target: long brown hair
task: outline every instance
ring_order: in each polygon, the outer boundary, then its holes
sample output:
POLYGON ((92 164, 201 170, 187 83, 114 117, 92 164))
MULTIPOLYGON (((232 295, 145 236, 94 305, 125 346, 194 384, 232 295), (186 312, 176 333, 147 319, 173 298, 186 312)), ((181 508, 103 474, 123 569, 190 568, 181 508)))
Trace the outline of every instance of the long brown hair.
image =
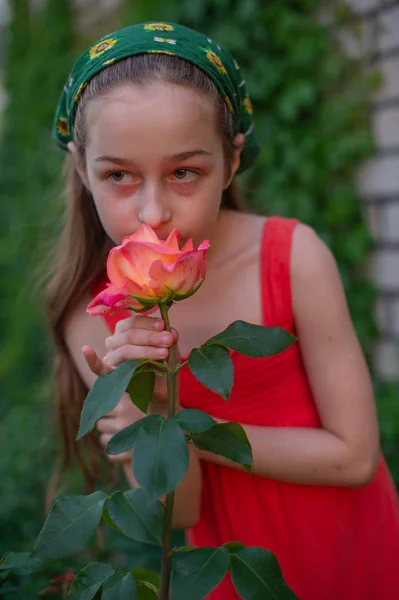
MULTIPOLYGON (((47 287, 46 300, 49 324, 55 346, 54 365, 55 393, 58 425, 61 433, 61 458, 59 467, 50 485, 49 498, 55 495, 61 473, 72 463, 77 463, 84 474, 87 490, 93 489, 104 453, 98 442, 96 432, 86 435, 82 447, 76 440, 82 406, 88 391, 73 362, 66 344, 64 331, 66 319, 81 296, 88 291, 104 270, 108 253, 113 244, 102 227, 91 196, 68 157, 67 164, 66 207, 62 232, 55 257, 52 261, 50 281, 47 287)), ((80 157, 84 161, 86 141, 86 130, 85 123, 88 103, 111 88, 123 83, 145 85, 155 80, 188 86, 202 91, 214 98, 218 109, 218 119, 226 161, 226 165, 230 165, 235 150, 234 139, 236 132, 232 116, 212 81, 195 65, 173 56, 143 54, 122 60, 108 67, 96 75, 85 88, 75 116, 74 137, 80 157)), ((221 207, 243 210, 234 181, 223 193, 221 207)))

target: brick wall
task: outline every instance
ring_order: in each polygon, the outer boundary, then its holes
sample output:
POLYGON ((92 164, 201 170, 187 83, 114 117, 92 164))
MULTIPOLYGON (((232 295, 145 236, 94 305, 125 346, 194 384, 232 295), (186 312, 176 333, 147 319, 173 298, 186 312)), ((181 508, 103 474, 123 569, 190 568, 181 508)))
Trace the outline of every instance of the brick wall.
POLYGON ((370 264, 370 274, 377 287, 378 295, 376 314, 381 336, 375 351, 375 365, 377 373, 386 380, 399 378, 399 2, 383 0, 350 0, 360 25, 361 37, 360 41, 346 39, 348 48, 352 51, 360 52, 366 64, 378 67, 383 76, 383 86, 375 95, 373 102, 372 124, 376 148, 376 154, 360 167, 357 180, 359 189, 365 204, 365 213, 376 241, 376 250, 370 264))

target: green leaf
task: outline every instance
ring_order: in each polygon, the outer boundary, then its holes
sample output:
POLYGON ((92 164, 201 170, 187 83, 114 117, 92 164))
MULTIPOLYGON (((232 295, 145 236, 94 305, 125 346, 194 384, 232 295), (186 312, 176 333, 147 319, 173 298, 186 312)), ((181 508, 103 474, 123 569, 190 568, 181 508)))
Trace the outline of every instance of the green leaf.
POLYGON ((230 554, 233 554, 242 549, 246 546, 242 543, 238 541, 233 541, 235 542, 230 542, 223 544, 223 548, 224 547, 228 550, 230 554))
POLYGON ((93 386, 86 397, 81 414, 80 426, 77 438, 78 440, 91 430, 100 418, 115 408, 127 388, 130 381, 135 371, 142 362, 141 360, 129 360, 120 364, 115 370, 108 374, 97 378, 93 386))
POLYGON ((147 414, 148 407, 153 395, 155 379, 155 373, 153 370, 145 369, 144 370, 140 370, 134 375, 129 384, 127 390, 133 403, 143 412, 147 414))
POLYGON ((201 450, 208 451, 222 456, 232 461, 242 465, 249 472, 252 464, 252 450, 244 430, 239 424, 231 422, 226 423, 217 424, 207 431, 197 434, 192 434, 192 442, 201 450))
POLYGON ((38 558, 32 558, 31 554, 26 552, 11 552, 3 555, 3 556, 0 562, 0 571, 5 570, 18 575, 27 575, 39 571, 45 567, 46 561, 38 558))
POLYGON ((242 354, 252 357, 258 357, 271 356, 280 353, 297 340, 297 338, 288 332, 281 328, 275 327, 268 327, 251 324, 244 321, 238 320, 231 324, 222 332, 213 337, 206 342, 206 347, 210 344, 216 344, 227 347, 242 354))
POLYGON ((122 533, 122 532, 116 524, 111 518, 110 514, 109 513, 107 504, 105 504, 102 515, 102 519, 106 525, 107 525, 120 533, 122 533))
POLYGON ((182 480, 187 470, 189 459, 185 437, 177 422, 173 419, 165 419, 160 415, 150 415, 144 419, 136 440, 133 465, 133 472, 137 481, 147 492, 150 498, 157 498, 174 490, 182 480))
POLYGON ((174 600, 200 600, 207 597, 208 595, 222 580, 229 568, 229 553, 224 547, 219 548, 200 548, 185 553, 181 553, 174 555, 172 580, 172 591, 174 600))
POLYGON ((63 497, 56 499, 38 537, 32 555, 41 558, 61 558, 82 550, 95 531, 101 519, 106 493, 101 491, 97 491, 87 496, 79 496, 63 497))
POLYGON ((150 501, 143 488, 129 490, 124 494, 118 491, 112 494, 111 498, 107 502, 107 506, 110 517, 121 532, 128 537, 137 541, 160 546, 161 544, 163 521, 163 512, 157 500, 150 501))
POLYGON ((192 546, 187 545, 183 546, 180 546, 173 549, 174 554, 175 553, 182 552, 188 552, 198 548, 196 547, 198 546, 192 546))
POLYGON ((72 583, 67 598, 70 600, 92 600, 103 583, 114 574, 114 569, 109 565, 105 563, 94 562, 89 564, 80 571, 72 583))
POLYGON ((204 412, 200 410, 194 409, 184 409, 180 411, 173 417, 182 429, 191 433, 201 433, 211 428, 216 422, 211 416, 204 412))
POLYGON ((298 598, 288 587, 284 581, 277 559, 273 553, 265 549, 257 547, 245 548, 231 555, 231 574, 234 585, 239 595, 245 600, 293 600, 298 598))
POLYGON ((136 600, 136 582, 134 576, 130 573, 126 573, 118 572, 107 579, 103 585, 101 600, 136 600))
POLYGON ((136 581, 137 589, 137 600, 158 600, 158 592, 157 588, 150 583, 143 581, 136 581))
POLYGON ((159 589, 160 584, 158 575, 152 571, 144 567, 136 567, 130 570, 130 571, 137 581, 141 581, 149 583, 159 589))
POLYGON ((109 441, 105 449, 105 452, 110 455, 116 455, 126 451, 134 447, 137 437, 139 431, 142 425, 143 421, 150 417, 143 417, 143 418, 135 422, 123 429, 116 433, 109 441))
POLYGON ((233 384, 233 376, 234 372, 231 358, 227 349, 214 345, 205 345, 198 349, 193 349, 190 354, 189 359, 189 367, 195 377, 205 386, 221 396, 228 402, 230 395, 233 384))

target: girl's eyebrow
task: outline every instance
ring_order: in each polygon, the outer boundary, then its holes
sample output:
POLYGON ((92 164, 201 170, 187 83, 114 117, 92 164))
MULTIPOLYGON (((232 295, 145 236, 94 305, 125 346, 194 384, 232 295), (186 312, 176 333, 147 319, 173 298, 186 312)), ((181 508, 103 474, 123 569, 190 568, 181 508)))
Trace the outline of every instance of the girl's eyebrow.
MULTIPOLYGON (((172 155, 165 156, 165 160, 173 162, 180 160, 185 160, 190 158, 194 156, 212 156, 211 152, 201 149, 197 149, 193 150, 187 151, 172 155)), ((134 165, 133 161, 121 157, 117 157, 108 155, 104 155, 96 158, 95 159, 96 162, 109 162, 121 165, 127 166, 134 165)))

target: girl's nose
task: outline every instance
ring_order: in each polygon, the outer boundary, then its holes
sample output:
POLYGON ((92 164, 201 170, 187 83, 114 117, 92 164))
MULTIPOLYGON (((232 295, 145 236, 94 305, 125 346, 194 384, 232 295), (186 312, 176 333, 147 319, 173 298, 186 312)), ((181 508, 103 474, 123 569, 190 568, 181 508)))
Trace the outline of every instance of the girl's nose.
POLYGON ((166 205, 161 191, 159 187, 154 185, 145 185, 142 190, 142 194, 138 217, 141 223, 144 223, 155 229, 161 225, 168 222, 171 217, 170 211, 166 205))

